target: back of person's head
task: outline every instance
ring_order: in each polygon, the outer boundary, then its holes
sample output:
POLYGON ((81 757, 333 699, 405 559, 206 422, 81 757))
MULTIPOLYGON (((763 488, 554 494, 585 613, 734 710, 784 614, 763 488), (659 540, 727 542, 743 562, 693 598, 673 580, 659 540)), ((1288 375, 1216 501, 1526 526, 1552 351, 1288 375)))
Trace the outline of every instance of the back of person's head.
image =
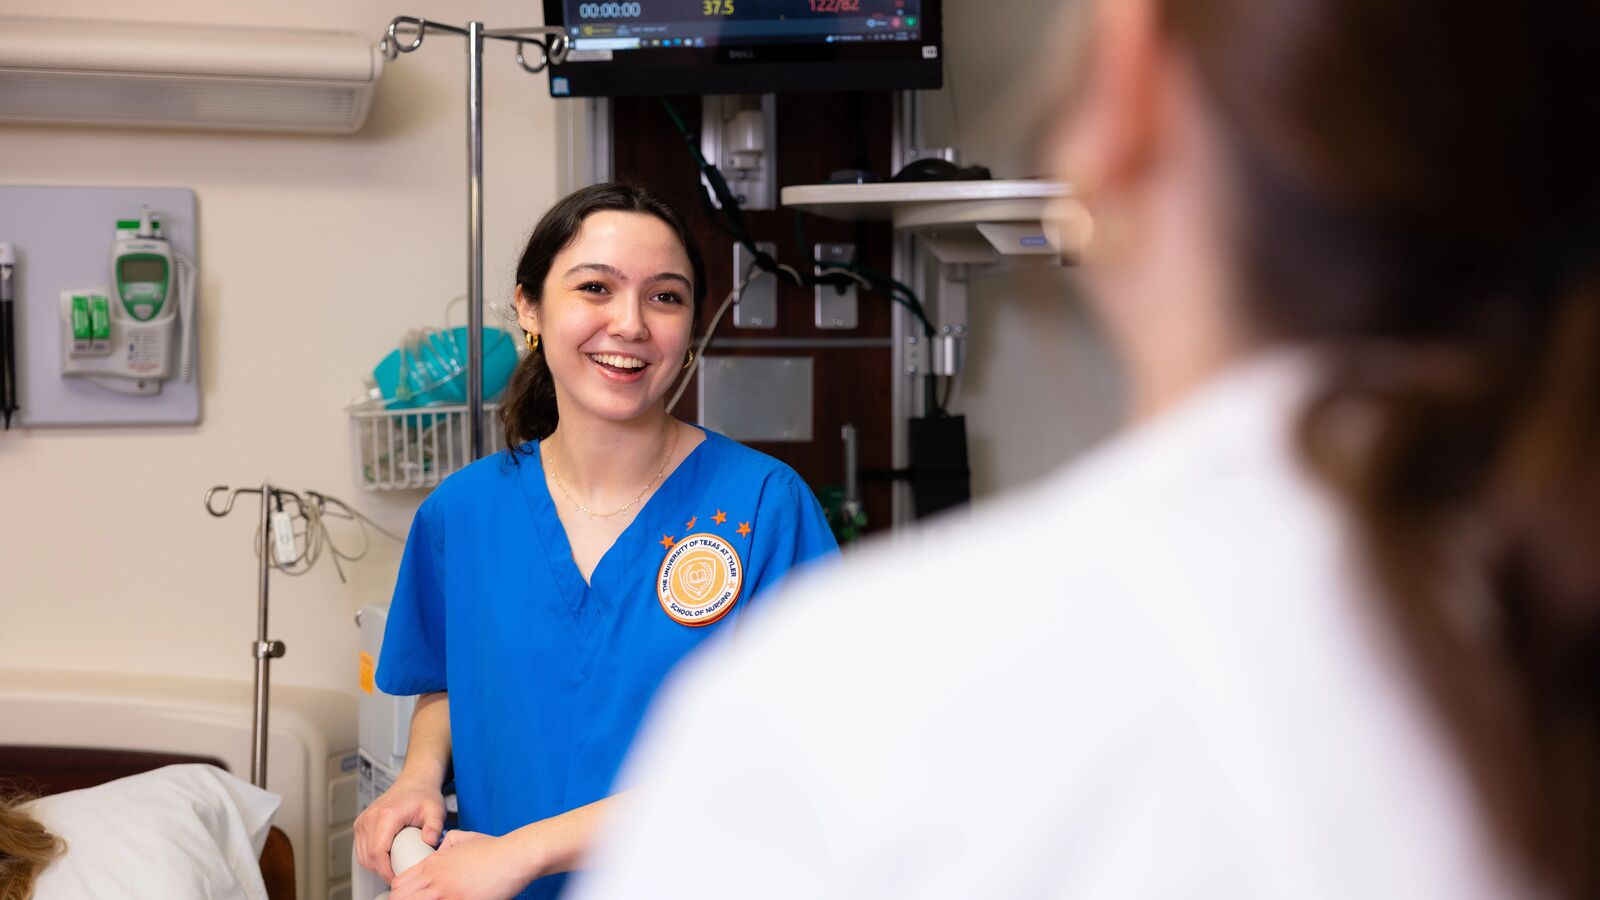
POLYGON ((1155 0, 1163 31, 1192 68, 1219 138, 1237 203, 1237 261, 1252 324, 1273 338, 1315 342, 1328 348, 1333 365, 1299 425, 1303 452, 1352 509, 1382 584, 1386 615, 1403 638, 1418 677, 1449 724, 1496 836, 1509 852, 1558 895, 1600 896, 1600 175, 1600 55, 1592 46, 1600 27, 1596 5, 1478 0, 1155 0))
POLYGON ((0 796, 0 900, 27 900, 32 896, 34 883, 39 874, 64 848, 63 842, 44 828, 40 823, 20 809, 21 798, 0 796))

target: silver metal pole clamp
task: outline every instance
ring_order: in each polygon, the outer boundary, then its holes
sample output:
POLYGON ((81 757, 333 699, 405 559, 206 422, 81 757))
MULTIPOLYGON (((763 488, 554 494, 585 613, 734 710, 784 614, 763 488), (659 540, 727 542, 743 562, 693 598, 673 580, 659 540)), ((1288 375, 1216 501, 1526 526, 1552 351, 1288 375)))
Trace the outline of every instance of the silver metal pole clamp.
POLYGON ((252 642, 252 651, 255 658, 260 659, 280 658, 284 656, 286 651, 286 646, 282 641, 272 640, 270 641, 260 641, 252 642))

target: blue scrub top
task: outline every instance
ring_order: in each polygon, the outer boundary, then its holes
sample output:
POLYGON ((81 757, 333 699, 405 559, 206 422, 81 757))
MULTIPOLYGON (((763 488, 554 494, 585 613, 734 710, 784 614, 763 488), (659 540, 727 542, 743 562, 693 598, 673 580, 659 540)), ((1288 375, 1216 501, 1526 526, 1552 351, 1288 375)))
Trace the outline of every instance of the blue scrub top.
MULTIPOLYGON (((662 484, 584 582, 547 487, 536 442, 517 460, 504 450, 451 475, 424 501, 412 523, 388 619, 376 684, 390 695, 448 691, 455 781, 462 829, 498 835, 606 797, 654 692, 673 665, 705 639, 732 626, 793 567, 838 550, 818 501, 792 468, 710 431, 662 484), (690 626, 679 620, 707 610, 736 580, 738 594, 713 624, 690 626)), ((555 897, 566 879, 561 874, 536 881, 521 897, 555 897)))

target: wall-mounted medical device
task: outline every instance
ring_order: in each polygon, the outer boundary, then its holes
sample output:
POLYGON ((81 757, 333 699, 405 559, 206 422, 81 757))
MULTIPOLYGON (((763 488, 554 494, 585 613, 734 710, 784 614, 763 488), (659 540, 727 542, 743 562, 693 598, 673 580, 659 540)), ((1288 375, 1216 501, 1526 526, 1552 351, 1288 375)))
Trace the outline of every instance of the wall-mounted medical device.
POLYGON ((201 317, 208 312, 198 293, 198 201, 194 191, 184 187, 30 186, 0 184, 0 238, 13 244, 15 259, 11 282, 15 326, 9 333, 15 377, 10 382, 15 410, 11 427, 194 425, 201 420, 201 317))
POLYGON ((136 219, 118 219, 108 266, 110 281, 106 285, 67 289, 60 291, 62 375, 86 379, 117 393, 141 395, 157 394, 168 379, 192 380, 195 294, 195 269, 192 262, 172 249, 171 242, 162 234, 160 221, 146 206, 136 219))
POLYGON ((939 89, 942 85, 942 39, 941 0, 899 0, 893 3, 864 3, 859 0, 810 0, 782 3, 765 0, 639 0, 635 2, 591 2, 587 0, 544 0, 544 22, 565 29, 573 48, 562 63, 550 66, 551 96, 597 96, 901 90, 939 89))

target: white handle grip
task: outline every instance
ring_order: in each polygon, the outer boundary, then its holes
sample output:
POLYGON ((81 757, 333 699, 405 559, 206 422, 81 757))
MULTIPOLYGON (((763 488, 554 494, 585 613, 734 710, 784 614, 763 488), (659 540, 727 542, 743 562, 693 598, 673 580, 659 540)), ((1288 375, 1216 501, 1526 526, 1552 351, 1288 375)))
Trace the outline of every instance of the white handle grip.
POLYGON ((421 829, 413 826, 409 826, 398 832, 391 846, 390 854, 393 871, 397 875, 410 868, 435 852, 435 848, 427 844, 423 839, 421 829))
MULTIPOLYGON (((436 851, 424 841, 421 830, 413 826, 408 826, 397 833, 391 845, 390 860, 394 874, 397 875, 417 864, 436 851)), ((389 895, 387 891, 378 895, 374 900, 388 900, 389 895)))

